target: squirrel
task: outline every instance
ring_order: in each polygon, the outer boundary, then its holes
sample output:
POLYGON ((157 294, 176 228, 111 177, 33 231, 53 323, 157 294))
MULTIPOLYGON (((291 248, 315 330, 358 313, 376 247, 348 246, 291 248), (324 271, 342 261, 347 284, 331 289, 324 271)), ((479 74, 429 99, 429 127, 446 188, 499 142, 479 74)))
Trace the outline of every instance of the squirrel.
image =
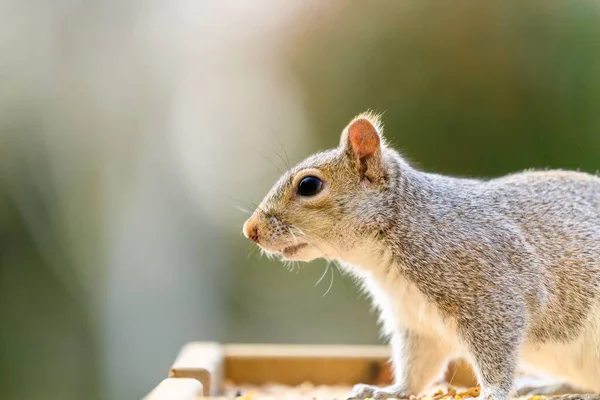
MULTIPOLYGON (((344 270, 355 276, 378 309, 383 333, 389 340, 395 381, 389 388, 362 384, 353 387, 351 398, 406 398, 420 393, 440 375, 451 358, 462 357, 471 363, 480 387, 480 400, 504 400, 513 395, 517 367, 562 379, 588 393, 600 393, 600 177, 587 173, 561 170, 525 171, 487 180, 452 177, 420 171, 386 143, 380 116, 370 111, 356 116, 342 131, 339 147, 314 154, 283 174, 243 226, 243 233, 265 252, 289 260, 308 261, 319 258, 337 261, 344 270)), ((600 399, 598 394, 557 395, 557 399, 600 399)))

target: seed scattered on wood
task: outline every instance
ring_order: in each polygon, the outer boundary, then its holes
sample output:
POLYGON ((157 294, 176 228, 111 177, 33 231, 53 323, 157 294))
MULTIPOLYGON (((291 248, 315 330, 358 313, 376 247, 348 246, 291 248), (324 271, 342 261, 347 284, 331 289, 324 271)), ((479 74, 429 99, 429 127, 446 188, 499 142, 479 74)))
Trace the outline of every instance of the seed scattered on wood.
MULTIPOLYGON (((297 386, 291 386, 274 383, 262 385, 237 385, 231 382, 225 382, 225 396, 230 395, 235 393, 235 397, 245 400, 273 399, 282 400, 343 400, 347 398, 351 392, 351 386, 329 386, 319 385, 317 386, 307 382, 297 386)), ((428 393, 417 396, 412 394, 408 400, 465 400, 478 397, 480 393, 480 387, 475 387, 458 390, 454 387, 434 386, 428 393)), ((534 395, 517 398, 520 400, 548 400, 548 397, 540 395, 534 395)), ((407 400, 390 398, 386 400, 407 400)))

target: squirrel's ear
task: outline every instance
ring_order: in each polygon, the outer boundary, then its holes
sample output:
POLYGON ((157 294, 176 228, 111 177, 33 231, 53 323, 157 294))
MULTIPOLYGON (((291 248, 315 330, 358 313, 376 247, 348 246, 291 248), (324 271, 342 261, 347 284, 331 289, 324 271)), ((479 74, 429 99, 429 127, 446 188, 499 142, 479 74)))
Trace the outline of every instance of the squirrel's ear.
POLYGON ((380 133, 380 124, 378 119, 370 114, 364 114, 355 118, 346 128, 342 134, 340 145, 345 149, 346 153, 356 164, 362 176, 372 181, 381 177, 383 172, 381 162, 381 153, 382 139, 380 133))

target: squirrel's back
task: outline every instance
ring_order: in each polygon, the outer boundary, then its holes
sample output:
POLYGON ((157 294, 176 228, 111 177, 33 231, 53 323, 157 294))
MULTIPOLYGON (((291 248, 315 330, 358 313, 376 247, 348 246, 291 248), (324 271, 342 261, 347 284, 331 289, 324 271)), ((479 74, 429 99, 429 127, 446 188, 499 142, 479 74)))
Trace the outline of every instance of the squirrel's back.
POLYGON ((547 171, 526 171, 486 181, 467 180, 430 175, 429 184, 433 200, 428 212, 466 218, 456 218, 453 220, 467 225, 480 223, 493 224, 511 224, 536 247, 551 245, 564 253, 566 241, 575 240, 582 247, 591 246, 591 250, 600 249, 600 177, 582 172, 555 170, 547 171))
MULTIPOLYGON (((585 173, 556 170, 544 171, 528 171, 486 181, 456 180, 444 190, 441 202, 451 204, 452 198, 459 197, 458 207, 450 207, 445 211, 447 220, 452 221, 452 232, 447 231, 436 237, 452 235, 460 239, 448 243, 443 253, 452 253, 451 247, 464 245, 471 256, 497 260, 505 265, 494 266, 501 275, 496 277, 492 270, 485 270, 488 279, 511 281, 505 287, 517 287, 529 299, 531 318, 527 337, 530 343, 559 342, 572 340, 586 330, 585 326, 592 323, 598 325, 600 314, 600 177, 585 173), (452 186, 463 188, 452 190, 452 186)), ((596 331, 599 326, 588 328, 596 331)), ((442 225, 436 223, 436 230, 442 225)), ((474 274, 465 270, 465 274, 474 274)))
POLYGON ((486 199, 487 204, 490 208, 499 212, 521 228, 524 234, 542 242, 547 238, 558 246, 562 238, 572 237, 585 242, 596 242, 600 247, 600 177, 585 173, 558 170, 552 171, 530 171, 499 178, 483 183, 479 189, 479 195, 486 199))
POLYGON ((558 171, 532 171, 511 175, 486 182, 480 188, 481 196, 486 199, 487 206, 498 213, 510 223, 514 224, 527 242, 536 249, 540 258, 546 260, 548 268, 553 266, 567 268, 576 262, 581 269, 593 264, 597 269, 600 265, 600 177, 585 173, 556 170, 558 171))

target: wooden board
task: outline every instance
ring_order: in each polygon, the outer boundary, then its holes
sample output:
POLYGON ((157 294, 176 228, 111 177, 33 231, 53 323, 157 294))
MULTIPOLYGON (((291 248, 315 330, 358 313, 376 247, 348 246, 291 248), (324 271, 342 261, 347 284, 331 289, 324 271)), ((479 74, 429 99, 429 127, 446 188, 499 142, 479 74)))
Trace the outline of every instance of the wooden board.
MULTIPOLYGON (((276 345, 228 345, 224 347, 225 361, 225 373, 228 380, 241 383, 262 384, 275 382, 287 385, 298 385, 304 382, 310 382, 316 385, 350 385, 357 382, 374 383, 382 380, 381 373, 385 370, 384 366, 389 358, 389 352, 386 347, 376 346, 276 345)), ((382 379, 390 382, 391 375, 382 379)))
POLYGON ((220 390, 223 366, 223 352, 221 344, 210 342, 192 342, 183 347, 176 359, 168 374, 170 378, 194 378, 202 383, 204 396, 217 396, 220 390))

